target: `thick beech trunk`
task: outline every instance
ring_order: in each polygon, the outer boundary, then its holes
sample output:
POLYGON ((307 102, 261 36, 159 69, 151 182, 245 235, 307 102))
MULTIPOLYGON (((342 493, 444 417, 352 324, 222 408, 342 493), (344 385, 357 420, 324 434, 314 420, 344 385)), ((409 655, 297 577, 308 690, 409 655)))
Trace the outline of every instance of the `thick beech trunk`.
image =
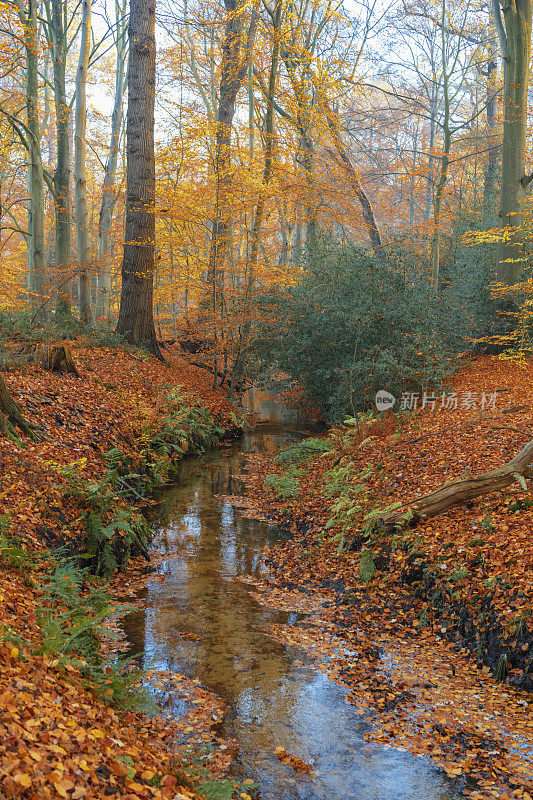
POLYGON ((463 504, 476 497, 498 491, 517 481, 525 490, 526 486, 525 479, 533 477, 533 469, 529 466, 533 461, 533 439, 513 459, 499 468, 474 476, 467 471, 454 480, 444 484, 434 491, 415 500, 411 503, 383 515, 380 521, 386 528, 401 527, 408 525, 414 525, 423 518, 437 515, 443 513, 454 506, 463 504))
POLYGON ((498 280, 509 285, 516 283, 520 278, 525 261, 523 222, 523 208, 526 187, 531 178, 525 174, 527 109, 527 98, 529 82, 529 68, 531 56, 532 16, 533 0, 515 0, 503 3, 498 0, 492 0, 492 8, 504 63, 504 114, 502 156, 502 168, 499 217, 501 226, 510 229, 510 235, 499 247, 499 263, 496 271, 498 280))
POLYGON ((122 267, 122 286, 119 315, 116 331, 133 344, 143 344, 157 356, 161 357, 155 330, 153 312, 153 288, 155 264, 155 166, 154 133, 155 77, 155 0, 130 0, 129 41, 129 94, 127 116, 127 184, 125 240, 122 267))

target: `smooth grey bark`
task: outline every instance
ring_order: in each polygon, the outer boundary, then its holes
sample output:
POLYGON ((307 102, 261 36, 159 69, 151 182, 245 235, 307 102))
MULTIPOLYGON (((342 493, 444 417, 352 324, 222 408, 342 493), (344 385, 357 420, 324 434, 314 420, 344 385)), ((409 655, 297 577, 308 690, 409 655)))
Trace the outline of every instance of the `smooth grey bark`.
POLYGON ((96 309, 96 318, 105 320, 109 318, 112 261, 114 251, 114 247, 111 236, 111 230, 116 199, 115 183, 123 118, 123 107, 124 95, 127 83, 126 66, 127 44, 127 33, 125 19, 126 2, 115 3, 117 28, 116 49, 115 85, 114 103, 111 119, 111 129, 109 147, 102 189, 102 195, 98 229, 98 256, 100 264, 100 271, 98 277, 98 285, 96 309))
POLYGON ((433 174, 434 162, 435 158, 433 152, 435 144, 437 119, 438 99, 436 87, 434 82, 429 105, 430 114, 429 115, 430 128, 428 170, 426 181, 426 194, 424 216, 424 220, 428 221, 431 217, 433 206, 433 189, 434 183, 433 174))
MULTIPOLYGON (((265 207, 265 197, 264 188, 269 185, 272 175, 273 167, 275 135, 274 126, 274 104, 277 81, 280 49, 279 32, 279 26, 281 21, 282 5, 281 0, 277 0, 273 20, 273 27, 274 41, 269 78, 267 101, 264 129, 264 163, 262 179, 262 188, 256 205, 251 235, 250 255, 248 260, 245 293, 245 300, 243 308, 245 323, 241 326, 237 351, 230 381, 230 397, 233 397, 234 387, 242 381, 251 327, 251 293, 254 284, 261 237, 261 230, 265 207)), ((253 148, 253 141, 250 141, 250 147, 253 148)))
POLYGON ((531 179, 525 172, 527 109, 527 99, 531 53, 532 19, 532 0, 515 0, 503 3, 499 0, 492 0, 492 10, 504 64, 504 113, 502 155, 502 167, 499 216, 501 228, 508 228, 509 237, 499 245, 497 279, 508 286, 519 281, 525 261, 522 227, 524 220, 523 208, 526 188, 531 179))
POLYGON ((153 310, 153 291, 155 264, 155 157, 154 144, 155 66, 156 53, 155 34, 155 0, 130 0, 130 13, 128 30, 129 44, 129 90, 127 114, 127 183, 125 240, 122 264, 122 284, 119 314, 116 331, 133 344, 143 344, 154 354, 161 357, 155 330, 153 310))
POLYGON ((40 144, 39 103, 38 68, 39 39, 38 16, 38 0, 28 0, 26 9, 22 3, 17 3, 18 14, 25 33, 24 37, 26 53, 26 100, 27 122, 27 146, 29 158, 29 177, 28 182, 30 195, 28 237, 28 252, 30 307, 31 313, 44 322, 47 316, 45 289, 45 266, 46 262, 44 224, 44 178, 40 144))
POLYGON ((431 274, 431 284, 434 291, 438 290, 439 285, 440 263, 441 219, 442 205, 449 169, 452 134, 450 127, 450 104, 449 77, 447 61, 446 34, 446 5, 445 0, 441 0, 442 4, 441 29, 442 84, 443 98, 443 117, 441 126, 443 134, 443 147, 440 161, 439 178, 437 182, 433 203, 433 231, 430 246, 431 274))
POLYGON ((92 0, 82 0, 82 17, 80 50, 76 81, 75 126, 74 137, 74 165, 76 228, 76 236, 79 267, 79 314, 82 321, 90 325, 94 323, 92 307, 90 276, 89 272, 90 254, 88 227, 87 183, 86 172, 86 117, 87 113, 86 96, 86 87, 90 48, 91 18, 91 12, 92 0))
POLYGON ((51 36, 56 126, 56 167, 53 178, 55 194, 55 259, 57 294, 56 309, 59 314, 66 315, 71 314, 71 282, 70 278, 71 264, 70 178, 70 149, 69 126, 71 110, 66 98, 67 21, 65 0, 51 0, 51 10, 49 6, 48 26, 51 36))
POLYGON ((494 207, 496 195, 499 145, 497 138, 497 113, 496 104, 498 71, 497 67, 496 42, 491 40, 488 46, 488 51, 486 78, 486 119, 489 148, 486 167, 484 173, 483 202, 483 219, 485 228, 493 227, 495 221, 494 207))
MULTIPOLYGON (((352 164, 350 158, 342 141, 339 129, 338 121, 332 112, 325 98, 322 98, 322 105, 328 126, 335 144, 336 150, 342 166, 347 173, 353 188, 354 193, 361 204, 363 218, 371 243, 374 254, 379 253, 382 246, 381 238, 370 201, 361 184, 359 176, 352 164)), ((333 151, 328 150, 333 159, 337 161, 336 155, 333 151)))
POLYGON ((248 10, 248 4, 242 0, 224 0, 226 12, 226 22, 222 48, 221 74, 219 89, 219 101, 216 118, 216 133, 214 167, 216 179, 216 200, 211 239, 208 272, 209 280, 212 286, 212 305, 215 312, 223 278, 224 266, 228 250, 232 220, 231 199, 231 135, 237 95, 243 84, 250 63, 257 21, 256 9, 253 9, 246 37, 243 36, 244 21, 248 10))

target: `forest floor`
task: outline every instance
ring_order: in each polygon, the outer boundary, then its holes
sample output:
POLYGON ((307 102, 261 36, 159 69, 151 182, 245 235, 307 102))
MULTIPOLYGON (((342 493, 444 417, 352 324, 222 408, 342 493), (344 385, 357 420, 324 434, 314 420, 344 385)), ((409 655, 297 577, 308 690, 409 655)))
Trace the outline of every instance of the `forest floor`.
MULTIPOLYGON (((99 696, 88 686, 75 652, 64 658, 60 648, 43 647, 43 638, 53 645, 53 638, 66 640, 80 618, 60 600, 54 606, 50 600, 51 572, 50 546, 64 545, 71 554, 81 551, 85 535, 79 490, 84 489, 87 512, 87 487, 106 492, 106 486, 97 483, 110 469, 105 454, 115 448, 135 466, 147 455, 147 442, 165 422, 165 396, 179 384, 182 404, 208 410, 217 427, 233 434, 236 429, 231 406, 221 394, 212 390, 210 373, 191 365, 173 349, 165 351, 167 365, 128 349, 92 347, 82 340, 65 342, 71 349, 80 376, 54 374, 34 365, 2 373, 25 418, 41 427, 47 438, 41 442, 4 437, 0 441, 0 764, 0 797, 34 800, 94 798, 175 798, 181 800, 196 796, 175 746, 190 734, 193 743, 220 745, 203 777, 220 778, 231 761, 225 745, 210 729, 221 713, 212 699, 204 696, 196 681, 179 689, 189 696, 195 710, 179 723, 133 710, 115 710, 104 698, 112 692, 112 674, 99 696), (57 619, 66 620, 63 631, 45 626, 52 609, 57 619)), ((111 585, 117 595, 136 585, 147 565, 142 559, 132 559, 125 574, 118 574, 111 585)), ((181 451, 195 452, 192 441, 181 441, 181 451)), ((84 596, 90 591, 81 583, 80 594, 84 596)))
MULTIPOLYGON (((408 415, 333 429, 318 458, 280 463, 260 455, 252 456, 247 515, 274 518, 293 532, 290 541, 266 551, 267 577, 253 588, 259 602, 306 613, 305 624, 273 628, 271 635, 309 651, 332 678, 350 688, 350 699, 373 720, 371 739, 432 757, 470 798, 533 799, 533 724, 530 689, 533 660, 533 502, 519 484, 451 510, 397 536, 358 535, 364 516, 397 501, 407 502, 470 469, 474 474, 506 463, 533 435, 533 369, 482 357, 468 364, 453 380, 459 408, 427 408, 408 415), (497 391, 494 407, 479 409, 483 391, 489 398, 497 391), (503 665, 505 684, 492 677, 503 665)), ((171 350, 166 365, 120 348, 91 347, 82 340, 69 343, 81 377, 53 374, 34 365, 3 374, 24 415, 47 433, 43 442, 2 438, 0 454, 0 519, 10 517, 0 528, 1 536, 20 536, 29 559, 21 560, 7 538, 0 548, 0 796, 29 799, 168 798, 193 798, 198 780, 222 779, 231 764, 231 746, 212 731, 225 709, 196 682, 173 677, 192 710, 180 722, 113 707, 86 680, 77 660, 43 652, 43 620, 50 609, 50 548, 64 543, 75 554, 86 533, 79 495, 71 487, 97 486, 110 467, 104 454, 117 450, 135 466, 149 458, 149 442, 166 423, 168 392, 179 383, 183 405, 206 409, 220 430, 235 431, 232 405, 210 388, 211 376, 171 350), (186 748, 192 744, 210 752, 207 768, 192 782, 186 748)), ((125 573, 115 575, 110 590, 117 599, 128 595, 144 582, 146 562, 133 558, 125 573)), ((236 795, 248 799, 247 785, 240 786, 236 795)), ((183 452, 194 452, 194 445, 181 442, 183 452)))
POLYGON ((298 445, 282 457, 251 455, 247 495, 255 501, 245 514, 276 520, 293 534, 288 542, 268 548, 264 555, 268 571, 264 580, 255 584, 258 601, 275 607, 307 613, 306 624, 273 628, 271 635, 309 651, 332 678, 349 688, 349 698, 374 722, 370 739, 431 757, 470 798, 532 799, 533 793, 533 500, 519 483, 419 522, 416 527, 395 533, 364 529, 374 511, 398 501, 407 503, 470 470, 473 475, 505 464, 533 437, 533 365, 522 367, 496 358, 482 357, 470 361, 453 379, 451 388, 458 398, 457 408, 427 407, 405 415, 393 415, 356 427, 354 422, 334 429, 313 455, 298 445))

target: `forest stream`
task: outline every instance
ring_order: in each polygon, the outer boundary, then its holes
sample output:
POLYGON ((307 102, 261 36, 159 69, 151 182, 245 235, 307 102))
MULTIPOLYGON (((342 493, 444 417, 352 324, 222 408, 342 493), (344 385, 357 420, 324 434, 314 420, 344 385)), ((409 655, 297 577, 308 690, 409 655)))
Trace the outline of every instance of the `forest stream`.
MULTIPOLYGON (((302 437, 302 432, 285 425, 263 425, 245 435, 237 445, 183 462, 178 484, 164 493, 153 519, 155 534, 152 549, 157 568, 144 591, 142 608, 122 620, 132 652, 142 654, 142 666, 153 670, 170 671, 198 679, 203 687, 218 695, 230 709, 223 723, 222 734, 239 742, 234 774, 254 779, 260 785, 260 800, 451 800, 456 796, 447 781, 426 759, 364 740, 371 723, 344 699, 346 691, 328 679, 301 650, 277 642, 264 631, 272 624, 298 625, 303 615, 268 609, 257 602, 239 576, 262 576, 261 548, 284 534, 265 521, 243 518, 229 502, 216 496, 243 494, 241 475, 248 452, 272 450, 302 437), (312 777, 299 776, 274 756, 278 746, 314 767, 312 777)), ((186 713, 186 705, 178 693, 165 696, 163 710, 174 717, 186 713)))

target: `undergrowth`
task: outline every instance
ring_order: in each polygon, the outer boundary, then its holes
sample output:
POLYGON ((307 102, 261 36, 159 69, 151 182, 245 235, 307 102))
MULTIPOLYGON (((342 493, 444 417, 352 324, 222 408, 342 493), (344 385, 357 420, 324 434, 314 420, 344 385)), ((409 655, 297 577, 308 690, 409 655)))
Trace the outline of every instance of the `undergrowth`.
POLYGON ((300 479, 304 473, 303 466, 298 468, 297 464, 303 464, 330 451, 331 445, 328 439, 314 438, 309 438, 293 444, 279 452, 273 459, 273 463, 277 466, 285 466, 284 470, 279 473, 273 473, 265 478, 265 486, 271 490, 281 499, 287 500, 295 497, 300 489, 300 479))
MULTIPOLYGON (((195 405, 193 396, 183 392, 181 386, 176 386, 166 395, 161 411, 152 421, 144 423, 141 427, 137 451, 134 457, 126 454, 118 447, 112 448, 106 455, 108 467, 116 472, 117 479, 122 485, 127 496, 145 498, 149 496, 153 489, 167 484, 175 474, 179 463, 186 454, 200 454, 217 445, 226 433, 226 429, 205 409, 195 405)), ((246 420, 235 417, 235 425, 241 429, 245 428, 246 420)))
POLYGON ((132 455, 115 446, 105 454, 105 472, 99 478, 87 478, 85 474, 86 459, 80 459, 67 465, 49 464, 64 480, 60 488, 66 498, 72 498, 80 510, 80 518, 86 534, 84 551, 78 555, 97 576, 110 577, 116 569, 124 569, 131 556, 142 555, 148 559, 148 548, 151 537, 150 529, 143 515, 132 504, 147 499, 154 489, 168 483, 176 473, 179 462, 187 454, 200 454, 219 443, 226 431, 206 409, 194 405, 192 396, 182 392, 181 387, 175 387, 167 394, 161 409, 155 418, 142 424, 136 450, 132 455))
POLYGON ((130 608, 123 604, 114 603, 105 586, 92 575, 87 568, 80 568, 73 558, 68 558, 58 551, 43 551, 38 554, 30 554, 23 548, 19 538, 9 535, 9 521, 3 517, 0 541, 0 562, 3 566, 25 573, 32 572, 32 585, 38 589, 36 617, 40 635, 40 643, 31 642, 8 626, 1 626, 0 635, 4 642, 17 647, 23 659, 26 652, 36 656, 46 654, 51 660, 52 665, 66 670, 79 669, 87 688, 119 709, 156 710, 156 705, 138 686, 142 672, 131 668, 131 660, 116 655, 110 660, 105 657, 103 646, 105 641, 115 637, 103 624, 112 614, 118 616, 127 612, 130 608))
POLYGON ((127 502, 127 490, 116 468, 109 469, 99 479, 89 480, 84 475, 85 459, 81 459, 63 467, 57 467, 57 471, 66 479, 66 486, 61 487, 64 491, 65 497, 72 497, 81 511, 80 518, 86 531, 85 551, 78 556, 87 560, 89 568, 98 576, 110 577, 118 567, 124 568, 132 555, 142 554, 146 555, 151 536, 150 529, 143 515, 127 502))

